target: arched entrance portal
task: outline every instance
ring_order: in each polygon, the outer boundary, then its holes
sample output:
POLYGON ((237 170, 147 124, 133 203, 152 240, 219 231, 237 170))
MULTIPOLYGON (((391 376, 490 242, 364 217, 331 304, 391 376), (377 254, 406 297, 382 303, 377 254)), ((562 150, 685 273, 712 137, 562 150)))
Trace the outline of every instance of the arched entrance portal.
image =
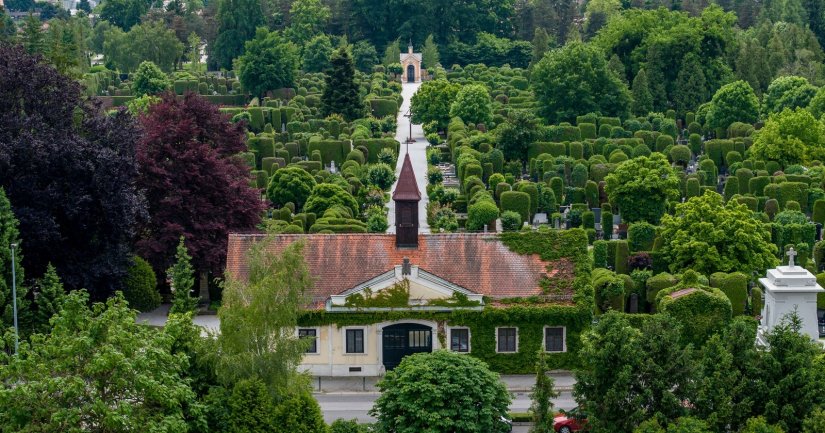
POLYGON ((387 371, 391 370, 397 366, 405 356, 416 353, 428 352, 432 352, 432 328, 426 325, 410 323, 401 323, 384 327, 382 337, 383 363, 387 371))
POLYGON ((409 83, 414 83, 416 80, 415 73, 415 69, 414 65, 411 64, 407 66, 407 79, 409 83))

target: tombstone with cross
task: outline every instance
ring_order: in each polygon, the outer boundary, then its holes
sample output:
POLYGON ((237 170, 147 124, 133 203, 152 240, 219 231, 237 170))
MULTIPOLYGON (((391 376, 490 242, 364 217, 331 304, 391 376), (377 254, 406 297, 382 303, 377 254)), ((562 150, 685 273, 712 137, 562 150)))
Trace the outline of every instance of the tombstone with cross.
POLYGON ((806 334, 813 340, 819 340, 820 336, 818 324, 817 309, 817 295, 825 291, 816 281, 816 277, 802 266, 796 266, 795 257, 799 254, 792 246, 785 254, 788 258, 788 265, 768 270, 766 276, 758 280, 764 294, 764 302, 761 314, 760 326, 757 333, 757 342, 763 345, 767 344, 766 336, 788 315, 795 312, 801 320, 801 325, 800 333, 806 334))

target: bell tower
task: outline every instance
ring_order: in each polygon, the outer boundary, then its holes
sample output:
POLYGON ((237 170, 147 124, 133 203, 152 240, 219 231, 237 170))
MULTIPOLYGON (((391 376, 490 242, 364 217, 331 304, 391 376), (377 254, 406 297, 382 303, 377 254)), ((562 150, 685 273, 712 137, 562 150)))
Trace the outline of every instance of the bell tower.
POLYGON ((405 156, 397 185, 392 197, 395 203, 396 247, 409 248, 418 248, 418 235, 419 223, 418 206, 421 196, 408 152, 405 156))

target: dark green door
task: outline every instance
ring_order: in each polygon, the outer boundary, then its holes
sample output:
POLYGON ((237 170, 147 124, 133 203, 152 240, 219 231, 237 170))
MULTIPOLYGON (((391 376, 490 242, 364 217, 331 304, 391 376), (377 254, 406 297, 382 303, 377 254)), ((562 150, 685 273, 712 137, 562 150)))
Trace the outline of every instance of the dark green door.
POLYGON ((391 370, 397 366, 401 361, 403 357, 411 354, 432 351, 432 328, 428 326, 419 324, 401 323, 383 328, 382 344, 383 350, 383 363, 387 371, 391 370))

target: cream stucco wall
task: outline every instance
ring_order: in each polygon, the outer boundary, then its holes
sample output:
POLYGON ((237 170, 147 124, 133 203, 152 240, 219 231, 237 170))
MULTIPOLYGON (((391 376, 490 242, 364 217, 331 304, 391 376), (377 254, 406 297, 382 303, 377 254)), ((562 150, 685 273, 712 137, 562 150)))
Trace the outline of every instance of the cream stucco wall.
POLYGON ((299 369, 315 376, 379 376, 385 373, 383 365, 381 339, 382 341, 382 329, 387 326, 399 323, 417 323, 432 327, 432 334, 433 350, 441 348, 437 335, 437 323, 429 321, 410 320, 401 322, 387 322, 371 325, 338 327, 337 325, 326 325, 314 328, 318 330, 318 354, 305 354, 299 369), (365 342, 364 346, 365 354, 346 354, 345 349, 345 341, 346 329, 364 329, 365 342))

